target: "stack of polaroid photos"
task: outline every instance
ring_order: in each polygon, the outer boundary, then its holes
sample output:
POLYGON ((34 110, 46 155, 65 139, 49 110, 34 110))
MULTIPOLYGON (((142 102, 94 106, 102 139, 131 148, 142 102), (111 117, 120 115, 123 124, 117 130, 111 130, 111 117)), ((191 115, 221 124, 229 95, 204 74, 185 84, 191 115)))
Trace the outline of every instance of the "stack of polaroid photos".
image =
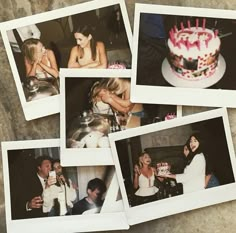
POLYGON ((132 36, 125 0, 96 0, 68 7, 1 23, 2 36, 25 117, 29 121, 55 114, 60 112, 60 139, 34 140, 2 142, 2 150, 7 229, 10 232, 40 233, 45 232, 79 232, 127 229, 132 225, 198 208, 236 199, 235 169, 236 165, 234 150, 226 107, 236 108, 236 88, 234 63, 236 55, 234 44, 235 40, 235 12, 224 10, 203 9, 147 4, 135 4, 134 31, 132 36), (212 110, 182 117, 182 105, 214 107, 212 110))

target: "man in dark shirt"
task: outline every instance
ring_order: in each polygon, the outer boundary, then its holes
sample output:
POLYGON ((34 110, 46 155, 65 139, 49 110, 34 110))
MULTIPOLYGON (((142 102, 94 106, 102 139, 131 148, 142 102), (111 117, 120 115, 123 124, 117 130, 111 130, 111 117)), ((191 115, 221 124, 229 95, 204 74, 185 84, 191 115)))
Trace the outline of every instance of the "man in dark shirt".
POLYGON ((87 192, 88 196, 75 203, 72 210, 72 214, 74 215, 78 215, 82 214, 86 211, 92 209, 99 208, 102 206, 103 202, 102 197, 105 192, 106 192, 106 188, 105 184, 101 179, 97 178, 96 178, 89 181, 87 187, 87 192))

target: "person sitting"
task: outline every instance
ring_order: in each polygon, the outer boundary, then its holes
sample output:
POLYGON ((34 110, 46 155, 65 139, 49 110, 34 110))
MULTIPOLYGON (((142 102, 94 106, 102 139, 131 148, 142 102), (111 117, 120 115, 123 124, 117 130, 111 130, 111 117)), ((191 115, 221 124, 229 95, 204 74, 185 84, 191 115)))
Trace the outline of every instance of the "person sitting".
POLYGON ((66 171, 61 165, 59 159, 52 161, 53 172, 54 171, 55 171, 56 177, 56 183, 52 183, 47 185, 42 195, 43 197, 43 212, 48 213, 49 213, 49 216, 61 216, 70 214, 71 210, 73 206, 73 201, 75 201, 77 197, 76 190, 70 179, 68 179, 66 171))
POLYGON ((158 189, 154 184, 157 173, 155 168, 151 166, 151 162, 152 162, 151 158, 148 153, 144 152, 139 157, 139 162, 134 167, 134 177, 133 186, 136 191, 135 194, 136 204, 138 205, 143 204, 157 200, 157 195, 158 189))
POLYGON ((103 201, 102 197, 103 195, 106 191, 106 186, 104 182, 100 179, 99 178, 95 178, 91 180, 90 180, 87 185, 87 197, 85 197, 76 203, 74 205, 72 209, 72 214, 74 215, 78 215, 85 214, 86 211, 91 210, 93 211, 91 212, 97 213, 102 205, 103 205, 103 201))
POLYGON ((96 40, 95 35, 95 31, 93 27, 85 25, 87 26, 82 26, 77 29, 74 34, 75 40, 76 38, 77 45, 72 48, 71 50, 69 59, 68 64, 68 68, 87 68, 106 69, 107 67, 107 58, 105 46, 103 42, 99 41, 96 40))
POLYGON ((53 51, 45 48, 41 41, 38 39, 31 38, 26 40, 25 40, 22 46, 22 51, 24 55, 24 59, 26 70, 26 77, 30 77, 34 76, 38 78, 37 79, 46 81, 54 79, 59 77, 59 73, 57 65, 55 56, 53 51))

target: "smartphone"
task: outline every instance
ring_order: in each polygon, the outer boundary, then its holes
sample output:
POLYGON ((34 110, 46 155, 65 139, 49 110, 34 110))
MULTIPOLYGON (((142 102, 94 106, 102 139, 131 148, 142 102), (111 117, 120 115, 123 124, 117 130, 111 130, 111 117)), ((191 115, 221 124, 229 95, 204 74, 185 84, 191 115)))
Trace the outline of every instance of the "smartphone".
POLYGON ((50 177, 56 178, 56 172, 54 171, 50 171, 49 174, 50 177))

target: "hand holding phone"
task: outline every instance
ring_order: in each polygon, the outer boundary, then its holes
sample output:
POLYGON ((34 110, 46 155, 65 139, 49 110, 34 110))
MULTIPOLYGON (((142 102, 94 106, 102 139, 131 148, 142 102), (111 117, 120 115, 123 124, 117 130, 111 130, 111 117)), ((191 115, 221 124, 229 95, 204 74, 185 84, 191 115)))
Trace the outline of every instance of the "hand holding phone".
POLYGON ((49 176, 47 182, 47 183, 49 186, 56 183, 56 172, 55 171, 51 171, 49 172, 49 176))

